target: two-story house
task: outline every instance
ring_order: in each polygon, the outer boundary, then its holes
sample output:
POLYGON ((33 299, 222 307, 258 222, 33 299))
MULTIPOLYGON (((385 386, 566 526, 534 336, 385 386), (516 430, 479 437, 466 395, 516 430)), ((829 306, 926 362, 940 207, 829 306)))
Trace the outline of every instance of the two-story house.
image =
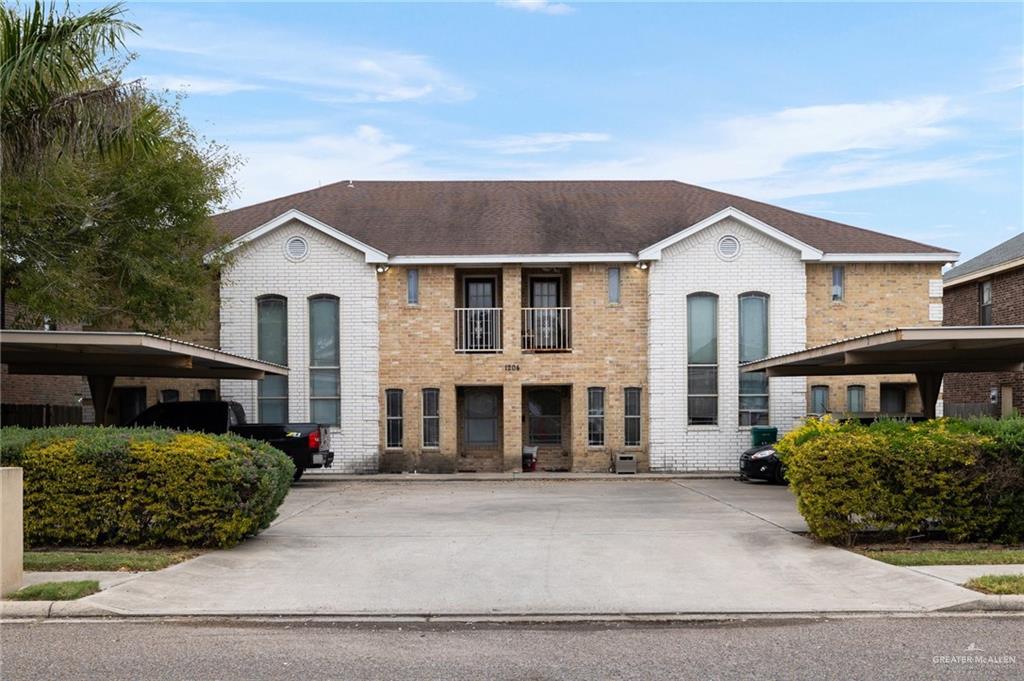
POLYGON ((519 469, 524 447, 537 448, 539 469, 606 472, 615 453, 632 452, 643 470, 731 470, 754 425, 774 425, 784 432, 809 412, 913 412, 916 396, 912 377, 850 377, 826 382, 739 374, 739 363, 889 326, 940 323, 941 267, 958 256, 946 250, 678 182, 495 182, 343 182, 224 213, 214 220, 229 239, 233 258, 221 281, 220 346, 227 350, 289 365, 289 378, 222 382, 221 395, 240 401, 254 420, 312 420, 332 424, 336 464, 348 472, 387 469, 500 471, 519 469))
MULTIPOLYGON (((1024 232, 953 268, 944 273, 944 325, 955 326, 1024 325, 1024 232)), ((947 374, 944 383, 944 400, 945 414, 953 416, 985 415, 1006 416, 1015 412, 1024 413, 1024 372, 963 373, 947 374)))

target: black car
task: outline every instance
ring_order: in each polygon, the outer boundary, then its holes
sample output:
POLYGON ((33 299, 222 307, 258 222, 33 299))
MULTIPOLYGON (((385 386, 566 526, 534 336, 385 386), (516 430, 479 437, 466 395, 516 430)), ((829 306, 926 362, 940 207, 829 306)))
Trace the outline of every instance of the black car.
POLYGON ((739 461, 739 471, 742 478, 747 479, 756 479, 765 480, 780 484, 785 484, 785 470, 783 464, 776 454, 774 444, 766 444, 749 449, 742 454, 739 461))
POLYGON ((142 427, 154 426, 179 430, 217 434, 232 433, 245 437, 266 442, 289 456, 295 465, 294 480, 298 481, 306 469, 331 467, 335 455, 330 451, 329 432, 327 426, 310 423, 247 424, 243 408, 239 403, 231 401, 180 401, 159 403, 142 412, 128 425, 142 427))

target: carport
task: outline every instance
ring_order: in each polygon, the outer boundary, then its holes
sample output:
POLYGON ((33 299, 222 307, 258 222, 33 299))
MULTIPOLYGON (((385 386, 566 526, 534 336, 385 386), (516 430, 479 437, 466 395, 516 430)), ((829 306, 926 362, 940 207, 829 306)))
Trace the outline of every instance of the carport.
POLYGON ((805 350, 759 360, 741 365, 742 372, 766 371, 768 376, 822 376, 888 374, 915 374, 926 418, 935 418, 937 400, 944 374, 1024 370, 1024 326, 962 326, 958 327, 920 327, 896 328, 834 342, 805 350))
POLYGON ((87 377, 98 426, 106 423, 108 405, 117 376, 146 377, 249 379, 261 379, 267 374, 288 375, 287 367, 237 355, 179 340, 138 332, 46 331, 21 330, 3 330, 0 334, 0 355, 10 374, 61 375, 81 375, 87 377))

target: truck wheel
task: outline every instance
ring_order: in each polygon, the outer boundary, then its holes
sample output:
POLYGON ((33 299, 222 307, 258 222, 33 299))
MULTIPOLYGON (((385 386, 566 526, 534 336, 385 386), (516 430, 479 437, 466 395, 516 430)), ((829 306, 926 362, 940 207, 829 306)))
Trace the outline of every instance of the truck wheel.
POLYGON ((293 482, 296 482, 300 480, 304 472, 305 468, 296 467, 293 477, 293 482))

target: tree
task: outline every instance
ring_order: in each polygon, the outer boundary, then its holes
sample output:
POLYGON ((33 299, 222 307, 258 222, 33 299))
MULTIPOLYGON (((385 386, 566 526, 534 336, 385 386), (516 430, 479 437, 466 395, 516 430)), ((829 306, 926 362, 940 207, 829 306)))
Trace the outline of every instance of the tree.
POLYGON ((123 35, 137 28, 121 19, 120 5, 77 16, 37 3, 22 16, 7 7, 0 16, 0 82, 3 155, 0 204, 4 298, 15 304, 22 322, 37 323, 44 317, 83 322, 97 328, 130 328, 159 332, 193 329, 206 321, 214 303, 213 293, 219 262, 204 263, 204 255, 217 247, 217 238, 208 218, 212 209, 222 204, 230 188, 229 173, 235 162, 221 147, 203 141, 191 130, 176 104, 145 91, 139 83, 124 83, 116 60, 123 57, 123 35))

